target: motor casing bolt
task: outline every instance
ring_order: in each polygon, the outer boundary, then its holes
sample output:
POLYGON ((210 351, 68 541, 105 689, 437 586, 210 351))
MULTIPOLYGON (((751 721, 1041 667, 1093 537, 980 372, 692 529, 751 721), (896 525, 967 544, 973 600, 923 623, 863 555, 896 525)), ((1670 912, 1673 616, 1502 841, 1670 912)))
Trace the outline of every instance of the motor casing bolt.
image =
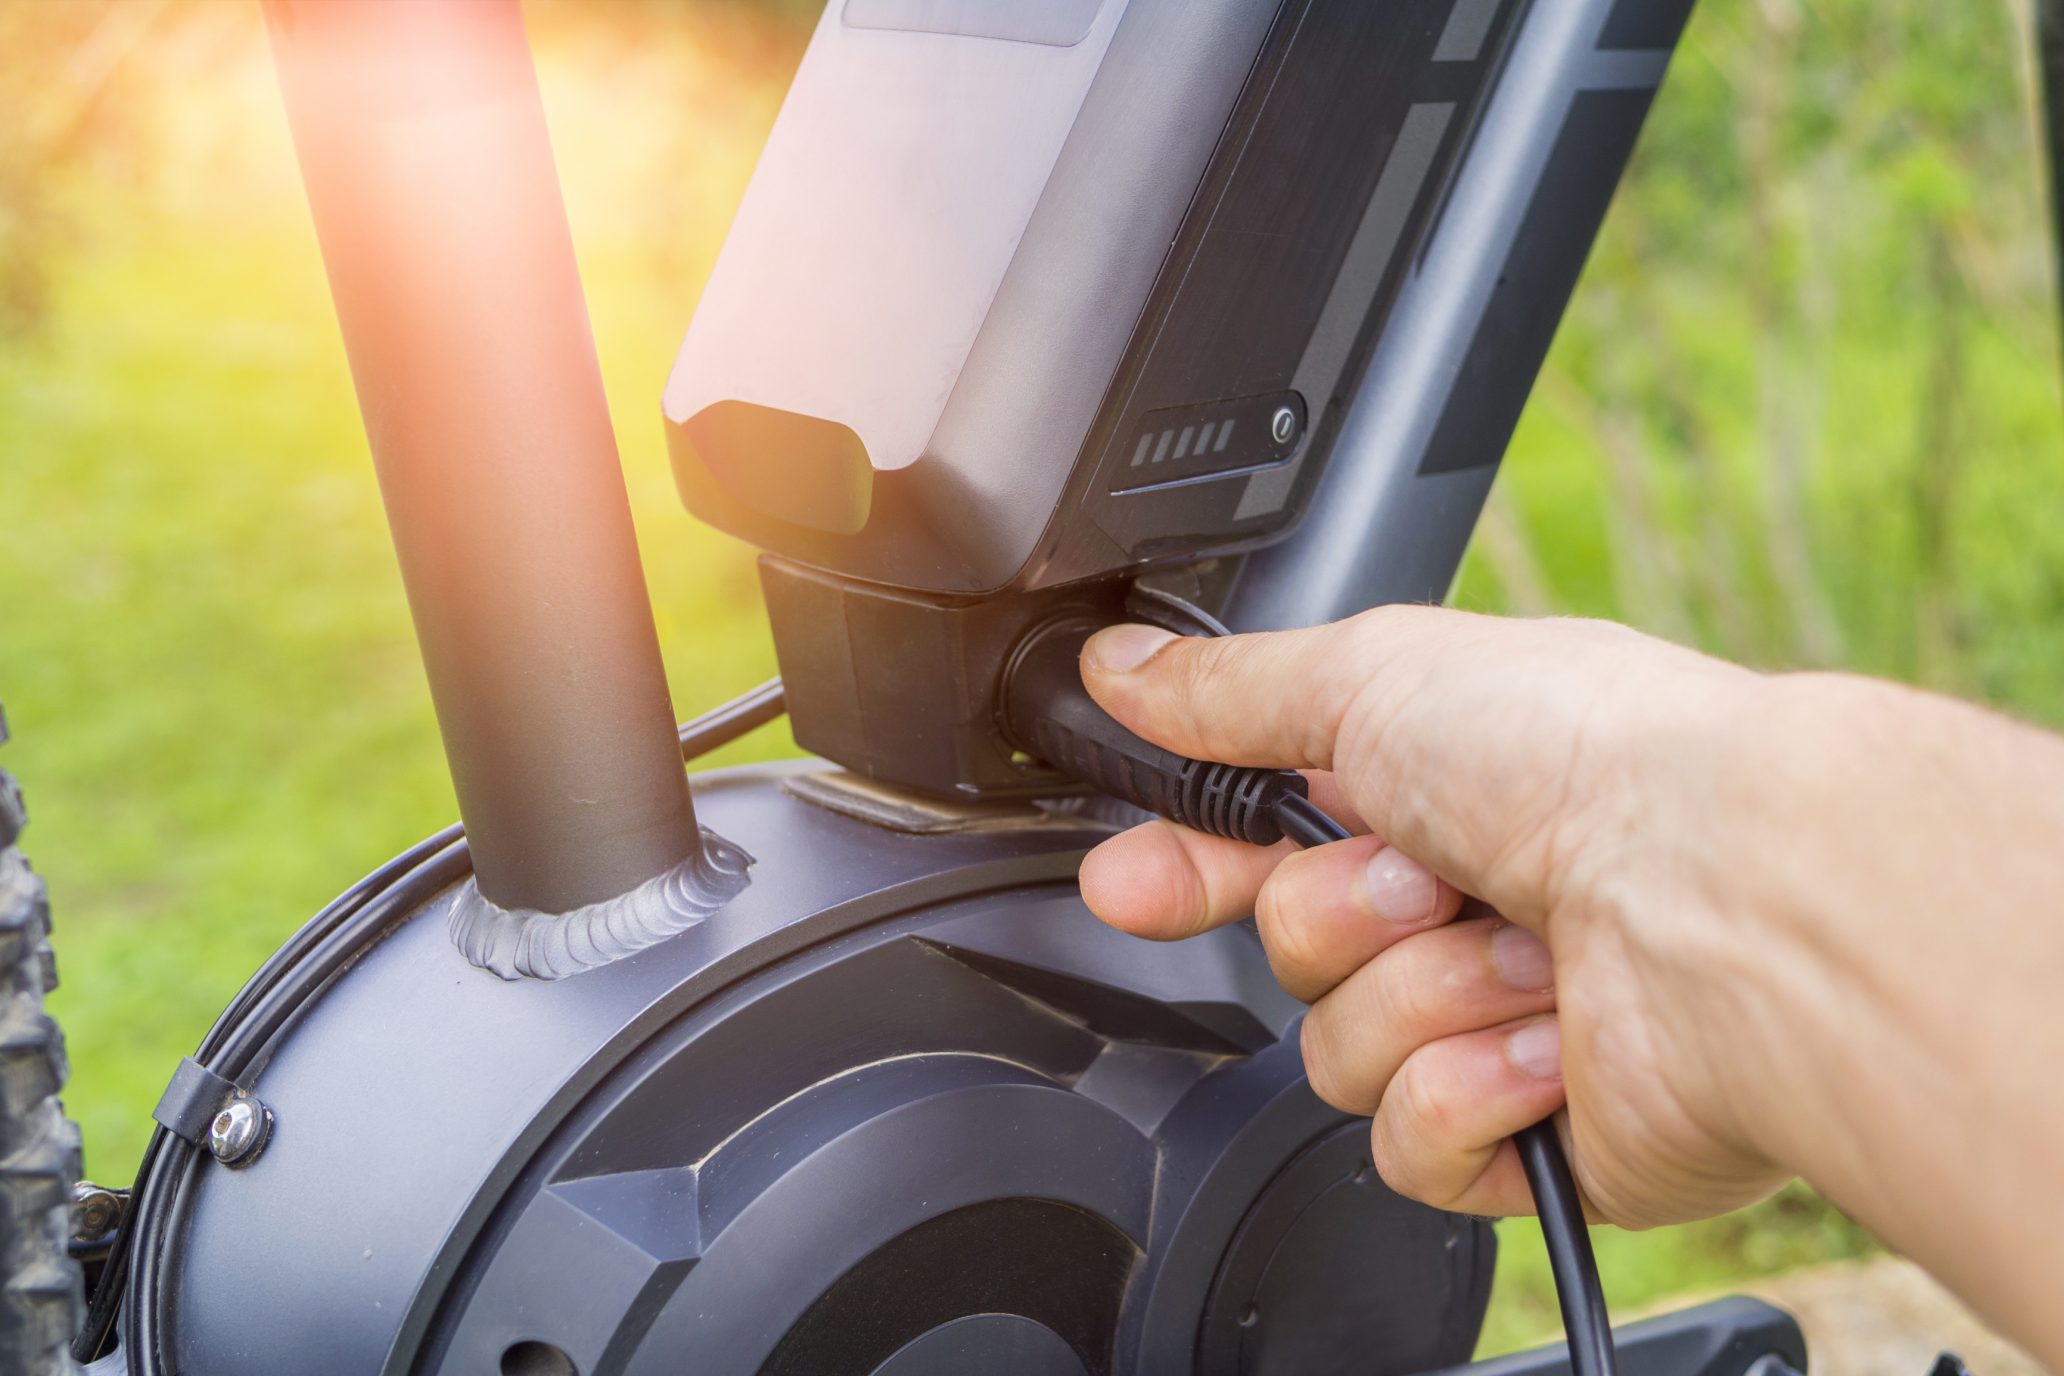
POLYGON ((273 1113, 261 1102, 240 1091, 225 1103, 210 1122, 206 1143, 211 1156, 226 1166, 239 1169, 255 1160, 269 1140, 273 1124, 273 1113))

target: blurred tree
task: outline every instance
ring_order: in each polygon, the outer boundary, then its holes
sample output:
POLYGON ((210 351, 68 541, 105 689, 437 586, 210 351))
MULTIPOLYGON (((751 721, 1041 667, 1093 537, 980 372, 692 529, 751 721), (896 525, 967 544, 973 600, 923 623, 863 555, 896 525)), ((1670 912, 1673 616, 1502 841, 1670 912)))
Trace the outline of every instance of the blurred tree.
POLYGON ((1691 25, 1509 460, 1491 530, 1510 518, 1525 536, 1480 547, 1464 597, 1522 608, 1542 603, 1613 616, 1761 664, 1855 667, 1976 693, 2058 720, 2064 712, 2052 685, 2064 659, 2054 594, 2064 567, 2064 538, 2038 514, 2059 509, 2056 325, 2027 0, 1940 7, 1911 0, 1704 0, 1691 25), (1602 550, 1571 535, 1596 521, 1602 550))
POLYGON ((162 8, 159 0, 131 0, 120 4, 82 0, 59 4, 41 0, 0 1, 0 89, 15 93, 11 117, 0 121, 0 339, 32 332, 48 315, 51 260, 75 225, 67 210, 65 190, 78 164, 91 153, 115 151, 132 158, 144 154, 137 142, 143 131, 122 101, 109 98, 121 80, 133 70, 162 8))

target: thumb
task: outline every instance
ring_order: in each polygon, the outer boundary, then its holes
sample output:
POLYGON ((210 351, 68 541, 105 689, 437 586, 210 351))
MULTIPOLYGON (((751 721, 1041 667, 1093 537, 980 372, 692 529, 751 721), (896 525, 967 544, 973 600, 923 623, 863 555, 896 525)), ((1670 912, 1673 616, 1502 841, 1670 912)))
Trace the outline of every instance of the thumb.
POLYGON ((1082 657, 1084 684, 1104 709, 1137 734, 1184 755, 1242 765, 1333 770, 1341 790, 1373 832, 1460 889, 1496 904, 1517 922, 1538 914, 1551 878, 1546 841, 1582 831, 1598 801, 1643 796, 1628 784, 1649 721, 1688 702, 1687 680, 1744 673, 1604 623, 1513 621, 1430 607, 1394 605, 1329 626, 1210 639, 1182 638, 1150 626, 1118 626, 1090 638, 1082 657))
POLYGON ((1209 638, 1179 636, 1157 626, 1130 624, 1106 628, 1090 638, 1081 656, 1082 681, 1099 704, 1130 730, 1163 747, 1191 757, 1239 765, 1332 769, 1340 720, 1368 677, 1343 626, 1209 638))

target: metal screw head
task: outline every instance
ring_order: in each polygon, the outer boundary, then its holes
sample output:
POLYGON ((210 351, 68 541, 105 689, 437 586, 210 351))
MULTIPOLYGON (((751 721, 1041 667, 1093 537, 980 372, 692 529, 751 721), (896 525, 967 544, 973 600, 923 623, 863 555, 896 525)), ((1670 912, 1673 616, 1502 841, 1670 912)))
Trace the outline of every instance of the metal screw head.
POLYGON ((73 1188, 70 1210, 71 1237, 74 1242, 91 1245, 107 1239, 120 1224, 126 1203, 126 1193, 109 1189, 89 1180, 81 1180, 73 1188))
POLYGON ((207 1137, 207 1148, 219 1162, 232 1167, 248 1164, 262 1150, 269 1135, 272 1118, 270 1111, 259 1101, 241 1094, 228 1100, 211 1121, 207 1137))
POLYGON ((1276 408, 1271 417, 1270 432, 1273 439, 1279 444, 1288 443, 1297 432, 1297 418, 1293 409, 1287 405, 1276 408))

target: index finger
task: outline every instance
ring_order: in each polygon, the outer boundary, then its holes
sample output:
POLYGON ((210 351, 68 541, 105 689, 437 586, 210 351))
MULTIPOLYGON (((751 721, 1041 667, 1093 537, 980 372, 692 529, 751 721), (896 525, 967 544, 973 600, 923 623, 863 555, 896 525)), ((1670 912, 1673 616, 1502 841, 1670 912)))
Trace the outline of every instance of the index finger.
MULTIPOLYGON (((1079 877, 1084 901, 1099 919, 1133 935, 1158 940, 1177 940, 1255 915, 1256 897, 1274 868, 1293 851, 1289 840, 1266 848, 1190 830, 1168 821, 1153 821, 1132 828, 1096 846, 1084 860, 1079 877)), ((1308 777, 1312 801, 1353 833, 1366 830, 1339 792, 1332 775, 1319 774, 1308 777)))

